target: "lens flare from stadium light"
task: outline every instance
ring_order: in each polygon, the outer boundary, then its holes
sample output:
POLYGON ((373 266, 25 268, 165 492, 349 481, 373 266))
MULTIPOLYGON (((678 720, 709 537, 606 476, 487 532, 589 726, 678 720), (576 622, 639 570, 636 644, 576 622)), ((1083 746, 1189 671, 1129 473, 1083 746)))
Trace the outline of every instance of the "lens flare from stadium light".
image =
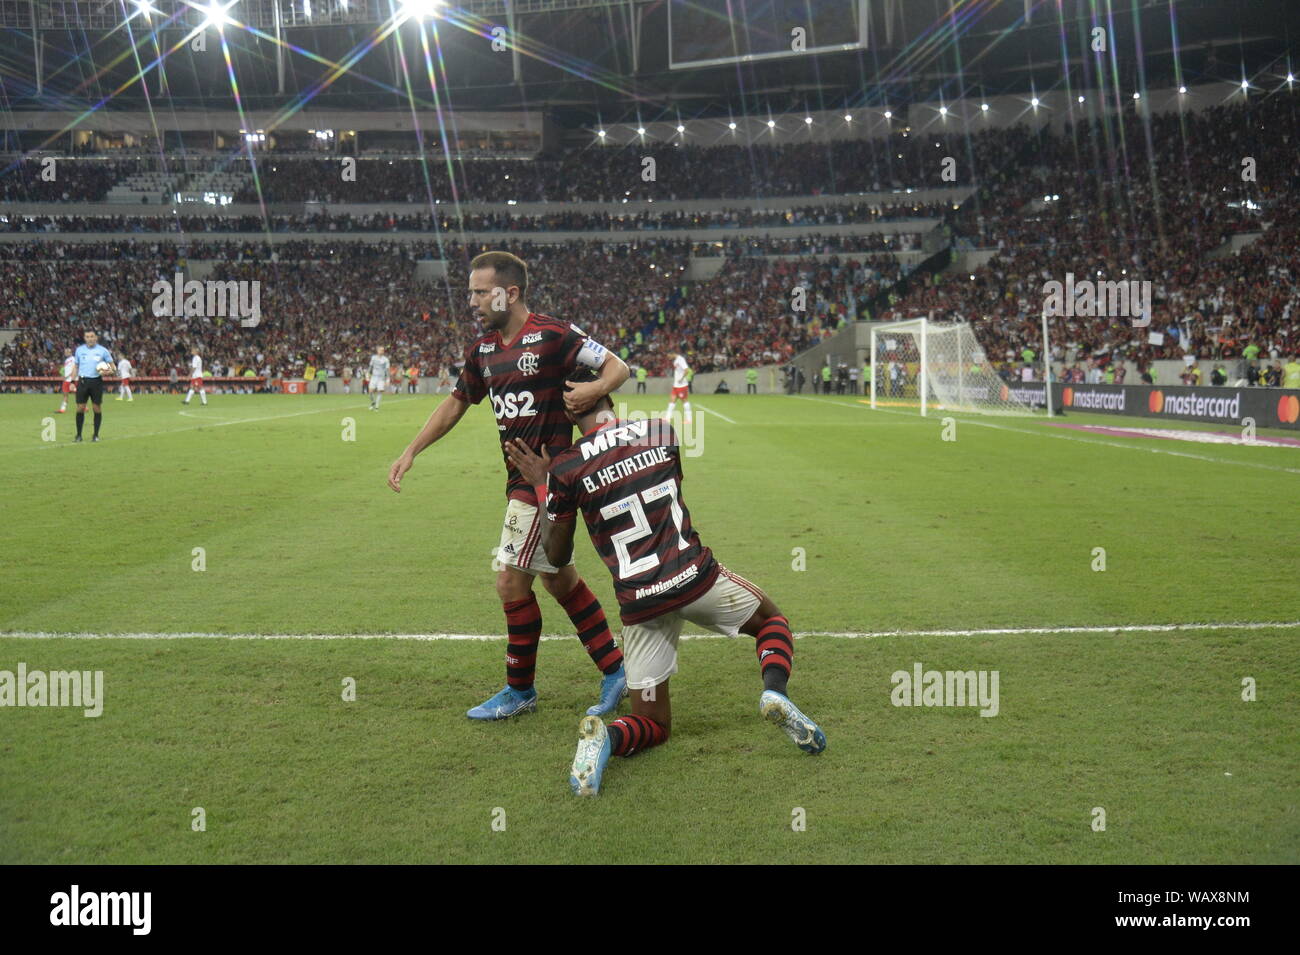
POLYGON ((810 117, 805 117, 804 121, 806 125, 811 125, 813 121, 811 117, 809 116, 810 117))
POLYGON ((883 114, 884 118, 888 120, 892 119, 892 111, 886 109, 883 114))
POLYGON ((776 124, 775 124, 774 120, 768 119, 767 124, 768 128, 774 128, 776 124))
POLYGON ((945 106, 941 106, 939 110, 940 115, 946 117, 948 113, 948 108, 945 106))
POLYGON ((1179 93, 1185 95, 1187 92, 1187 88, 1184 86, 1180 86, 1178 90, 1179 93))
POLYGON ((728 123, 728 127, 731 131, 735 131, 737 127, 736 123, 733 121, 728 123))
POLYGON ((983 112, 987 113, 991 107, 986 103, 982 103, 980 108, 982 113, 983 112))
POLYGON ((845 114, 844 119, 846 123, 852 123, 852 114, 845 114))
POLYGON ((644 136, 646 133, 646 129, 643 127, 637 127, 637 134, 640 136, 644 136))
POLYGON ((215 27, 219 32, 227 25, 234 21, 228 13, 238 0, 231 0, 223 5, 219 0, 212 0, 204 9, 205 17, 202 28, 215 27))
POLYGON ((1036 109, 1040 106, 1040 102, 1039 98, 1035 96, 1031 100, 1031 106, 1036 109))
POLYGON ((150 19, 151 15, 158 12, 150 0, 133 0, 136 7, 136 15, 142 15, 146 20, 150 19))
POLYGON ((1141 95, 1139 91, 1135 91, 1132 95, 1132 97, 1135 101, 1140 99, 1141 95))
POLYGON ((1082 105, 1085 101, 1085 96, 1081 95, 1080 94, 1077 98, 1077 102, 1082 105))
POLYGON ((401 0, 400 7, 400 14, 407 19, 413 18, 423 20, 439 17, 447 4, 442 0, 401 0))

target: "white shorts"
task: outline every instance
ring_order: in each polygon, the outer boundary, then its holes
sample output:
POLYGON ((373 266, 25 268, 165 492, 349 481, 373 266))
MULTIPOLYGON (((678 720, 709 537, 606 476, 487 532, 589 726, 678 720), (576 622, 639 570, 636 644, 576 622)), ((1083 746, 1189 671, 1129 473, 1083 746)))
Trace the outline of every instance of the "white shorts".
MULTIPOLYGON (((540 517, 537 507, 524 501, 511 498, 506 510, 500 542, 496 555, 497 562, 532 574, 543 573, 558 573, 559 569, 549 562, 542 546, 541 533, 544 516, 540 517)), ((569 564, 574 563, 571 556, 569 564)))
POLYGON ((662 683, 677 672, 677 645, 684 622, 688 621, 727 636, 736 636, 761 604, 761 590, 723 567, 712 588, 694 602, 641 623, 623 626, 620 639, 623 649, 628 689, 644 689, 662 683))

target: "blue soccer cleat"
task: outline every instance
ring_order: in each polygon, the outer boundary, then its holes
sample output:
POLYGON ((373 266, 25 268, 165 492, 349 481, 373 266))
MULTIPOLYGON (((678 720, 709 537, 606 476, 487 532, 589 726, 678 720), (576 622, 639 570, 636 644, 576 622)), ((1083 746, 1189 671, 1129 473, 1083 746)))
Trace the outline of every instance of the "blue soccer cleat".
POLYGON ((800 749, 810 754, 818 754, 826 748, 826 739, 821 729, 795 706, 785 695, 772 690, 765 690, 760 697, 760 716, 780 726, 800 749))
POLYGON ((611 754, 611 746, 606 726, 597 716, 584 716, 580 723, 580 737, 571 769, 570 783, 575 795, 582 796, 598 795, 603 772, 611 754))
POLYGON ((624 667, 620 665, 617 671, 603 677, 601 684, 600 699, 598 703, 590 707, 586 712, 589 716, 602 716, 615 710, 622 698, 628 694, 624 667))
POLYGON ((509 718, 523 712, 536 712, 537 692, 532 686, 524 693, 507 685, 487 701, 467 711, 467 716, 472 719, 489 721, 509 718))

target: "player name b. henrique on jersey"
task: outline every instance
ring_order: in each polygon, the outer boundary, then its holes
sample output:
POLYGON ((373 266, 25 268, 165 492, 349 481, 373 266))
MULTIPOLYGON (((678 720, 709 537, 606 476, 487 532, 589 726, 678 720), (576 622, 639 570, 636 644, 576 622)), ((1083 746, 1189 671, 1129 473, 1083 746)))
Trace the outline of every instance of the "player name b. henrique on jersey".
POLYGON ((597 551, 613 575, 623 623, 632 625, 694 602, 712 587, 721 569, 708 548, 702 545, 681 495, 682 472, 678 440, 671 425, 659 419, 637 421, 616 421, 583 435, 573 446, 553 460, 548 479, 547 511, 549 520, 570 520, 580 509, 597 551))
MULTIPOLYGON (((553 458, 572 443, 572 425, 565 412, 564 395, 566 377, 581 365, 598 371, 609 353, 574 324, 531 312, 512 342, 506 343, 495 330, 473 342, 465 352, 465 362, 452 395, 459 400, 476 405, 488 397, 503 443, 519 439, 538 453, 544 445, 553 458)), ((534 489, 507 460, 507 498, 535 503, 534 489)))

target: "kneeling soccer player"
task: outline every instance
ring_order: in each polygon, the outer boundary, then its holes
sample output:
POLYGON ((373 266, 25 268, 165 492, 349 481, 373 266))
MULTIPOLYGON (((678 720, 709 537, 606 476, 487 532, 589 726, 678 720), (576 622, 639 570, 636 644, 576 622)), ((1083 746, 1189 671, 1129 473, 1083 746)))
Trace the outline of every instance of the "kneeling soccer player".
MULTIPOLYGON (((546 500, 547 517, 541 535, 547 559, 561 567, 571 559, 576 512, 581 510, 594 545, 613 575, 624 627, 622 640, 633 713, 605 725, 597 716, 584 717, 569 781, 576 795, 596 795, 609 755, 627 756, 667 741, 671 720, 668 680, 677 670, 677 644, 685 620, 732 637, 741 631, 755 637, 764 689, 759 702, 760 715, 781 727, 801 750, 815 755, 826 747, 825 734, 785 696, 794 648, 788 621, 766 593, 718 563, 693 528, 680 492, 682 473, 679 444, 670 424, 659 420, 619 421, 608 398, 602 398, 585 413, 571 416, 584 435, 552 460, 519 442, 506 443, 509 460, 537 489, 538 501, 546 500)), ((582 369, 569 376, 570 383, 590 380, 589 373, 582 369)))

